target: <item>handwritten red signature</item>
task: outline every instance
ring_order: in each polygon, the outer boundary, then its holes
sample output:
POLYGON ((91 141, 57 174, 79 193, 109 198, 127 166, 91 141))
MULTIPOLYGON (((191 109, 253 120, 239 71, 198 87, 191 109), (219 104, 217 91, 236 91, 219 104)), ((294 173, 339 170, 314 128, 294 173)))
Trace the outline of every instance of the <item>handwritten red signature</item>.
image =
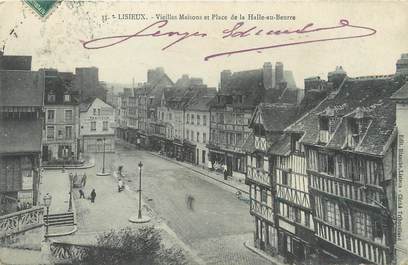
MULTIPOLYGON (((245 29, 245 22, 237 22, 232 28, 223 30, 222 35, 222 39, 235 38, 262 37, 286 35, 304 34, 327 31, 332 31, 338 29, 354 28, 364 30, 364 32, 350 35, 326 38, 307 39, 300 41, 292 41, 284 43, 268 45, 259 47, 251 47, 243 49, 214 53, 204 57, 205 61, 218 57, 264 50, 269 49, 283 47, 287 46, 302 45, 314 43, 341 40, 368 37, 374 35, 377 31, 372 28, 364 26, 353 25, 346 19, 340 19, 338 25, 326 27, 315 27, 314 23, 309 23, 302 27, 293 30, 289 29, 279 30, 266 30, 255 26, 245 29)), ((84 49, 100 49, 110 47, 124 42, 134 38, 143 37, 165 37, 175 39, 161 49, 165 50, 180 42, 190 38, 205 38, 209 34, 197 31, 191 33, 186 31, 167 31, 166 26, 170 23, 166 20, 162 20, 154 23, 133 34, 127 35, 120 35, 97 38, 87 41, 81 41, 84 49)))

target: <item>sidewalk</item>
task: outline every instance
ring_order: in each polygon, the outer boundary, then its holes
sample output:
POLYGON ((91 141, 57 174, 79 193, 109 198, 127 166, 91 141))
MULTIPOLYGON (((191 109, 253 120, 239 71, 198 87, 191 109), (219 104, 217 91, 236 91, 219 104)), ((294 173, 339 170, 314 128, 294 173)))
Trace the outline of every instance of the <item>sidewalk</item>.
POLYGON ((41 205, 43 202, 43 196, 48 193, 52 196, 52 200, 49 212, 51 214, 65 213, 68 211, 69 203, 69 191, 70 187, 68 170, 64 173, 60 170, 45 170, 43 173, 39 189, 40 191, 39 197, 41 205))

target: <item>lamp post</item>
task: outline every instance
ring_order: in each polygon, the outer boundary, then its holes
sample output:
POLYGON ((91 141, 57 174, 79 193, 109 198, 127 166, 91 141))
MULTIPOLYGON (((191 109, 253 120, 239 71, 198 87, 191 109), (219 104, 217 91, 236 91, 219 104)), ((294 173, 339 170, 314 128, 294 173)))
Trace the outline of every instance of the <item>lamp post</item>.
POLYGON ((108 173, 106 173, 105 170, 105 142, 106 138, 105 137, 103 138, 98 138, 97 141, 99 142, 103 142, 103 157, 102 172, 97 173, 96 175, 101 176, 105 176, 110 174, 108 173))
POLYGON ((141 183, 142 177, 142 169, 143 165, 141 161, 140 161, 138 165, 139 169, 139 204, 138 215, 138 219, 141 219, 142 218, 141 209, 141 191, 142 193, 141 185, 142 181, 141 183))
POLYGON ((71 212, 72 210, 72 198, 73 182, 73 176, 71 172, 69 175, 70 184, 69 199, 69 205, 68 212, 71 212))
POLYGON ((45 239, 48 237, 49 219, 49 209, 51 205, 52 199, 52 197, 48 192, 45 196, 44 194, 43 201, 46 208, 46 217, 47 215, 45 226, 46 226, 45 237, 44 235, 45 239))
POLYGON ((135 223, 145 223, 150 221, 150 217, 146 216, 143 217, 142 215, 141 208, 141 199, 142 187, 141 189, 142 181, 142 169, 143 165, 141 161, 140 161, 138 165, 139 169, 139 190, 138 188, 139 196, 139 202, 138 213, 137 218, 133 217, 133 216, 129 218, 129 221, 135 223))

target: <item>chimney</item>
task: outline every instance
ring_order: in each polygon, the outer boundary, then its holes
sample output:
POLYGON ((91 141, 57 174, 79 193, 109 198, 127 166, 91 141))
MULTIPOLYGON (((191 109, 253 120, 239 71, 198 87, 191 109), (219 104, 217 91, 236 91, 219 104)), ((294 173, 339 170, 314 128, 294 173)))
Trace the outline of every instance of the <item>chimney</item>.
POLYGON ((226 83, 230 78, 232 74, 231 70, 223 70, 221 73, 219 88, 220 92, 221 91, 225 88, 226 83))
POLYGON ((279 87, 279 84, 284 81, 284 66, 282 62, 277 62, 275 65, 275 73, 276 87, 279 87))
POLYGON ((337 90, 343 81, 347 76, 347 74, 342 67, 343 66, 337 66, 335 70, 336 71, 329 72, 328 75, 328 82, 332 84, 334 90, 337 90))
POLYGON ((272 68, 272 64, 269 62, 265 62, 263 66, 263 83, 265 90, 272 89, 273 85, 272 68))

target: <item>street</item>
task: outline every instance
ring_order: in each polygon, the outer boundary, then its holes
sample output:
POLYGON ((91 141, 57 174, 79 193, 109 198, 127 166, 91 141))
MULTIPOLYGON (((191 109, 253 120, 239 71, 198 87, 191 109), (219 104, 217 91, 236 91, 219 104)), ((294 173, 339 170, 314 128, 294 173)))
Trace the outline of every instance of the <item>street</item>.
MULTIPOLYGON (((117 144, 116 153, 107 156, 107 167, 114 168, 118 165, 123 165, 126 176, 125 181, 132 191, 124 191, 137 193, 139 172, 138 165, 139 161, 143 162, 142 175, 142 194, 144 200, 160 219, 168 225, 182 241, 198 253, 199 257, 209 264, 270 264, 266 260, 244 247, 243 242, 253 239, 253 221, 249 214, 248 204, 238 200, 233 193, 219 187, 203 179, 201 175, 171 162, 152 155, 148 152, 136 150, 132 147, 125 146, 117 144), (193 196, 192 209, 188 207, 186 200, 188 195, 193 196)), ((134 206, 128 205, 122 207, 127 210, 134 209, 135 214, 137 209, 137 200, 135 195, 134 206)), ((97 154, 96 159, 96 169, 100 168, 102 155, 97 154)))

